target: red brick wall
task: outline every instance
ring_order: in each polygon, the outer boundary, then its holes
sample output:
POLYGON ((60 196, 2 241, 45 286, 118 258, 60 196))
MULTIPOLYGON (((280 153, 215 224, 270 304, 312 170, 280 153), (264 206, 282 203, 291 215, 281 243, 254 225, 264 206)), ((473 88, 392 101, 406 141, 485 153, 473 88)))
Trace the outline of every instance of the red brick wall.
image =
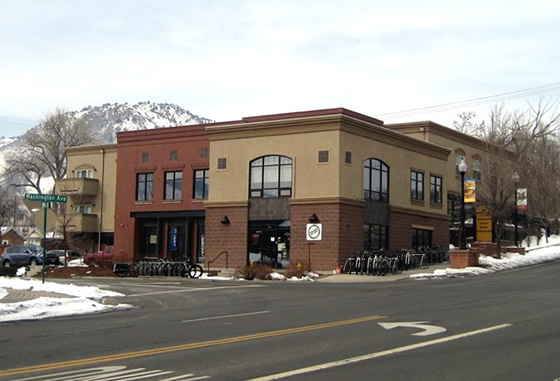
POLYGON ((194 170, 208 168, 208 158, 200 158, 200 148, 209 148, 209 141, 203 125, 199 125, 124 132, 117 134, 118 143, 117 164, 117 178, 114 234, 114 260, 124 262, 130 261, 138 255, 138 249, 135 219, 130 216, 131 212, 159 212, 184 210, 204 210, 204 205, 202 201, 192 199, 193 177, 194 170), (170 170, 181 170, 183 175, 182 194, 182 199, 175 202, 164 201, 164 173, 170 170), (136 174, 153 172, 153 201, 142 203, 136 202, 136 174), (173 150, 178 152, 177 160, 170 160, 170 153, 173 150), (142 153, 149 153, 149 162, 142 162, 142 153))
POLYGON ((433 228, 432 239, 432 244, 440 246, 447 250, 449 243, 449 223, 446 219, 417 215, 399 211, 391 210, 389 216, 389 249, 394 250, 411 248, 412 244, 412 233, 413 225, 425 226, 433 228))
POLYGON ((337 203, 330 204, 296 204, 291 206, 291 240, 290 255, 292 264, 301 263, 306 269, 311 261, 311 270, 322 271, 332 271, 347 258, 349 251, 363 248, 363 230, 364 208, 359 206, 337 203), (322 241, 306 241, 306 228, 310 217, 314 212, 322 225, 322 241))
MULTIPOLYGON (((228 251, 228 268, 235 268, 243 267, 247 262, 248 218, 248 207, 212 207, 206 209, 205 234, 205 269, 209 261, 214 260, 222 251, 228 251), (230 222, 229 224, 222 224, 221 221, 224 216, 227 216, 230 222)), ((214 262, 209 266, 212 268, 226 268, 226 256, 222 255, 214 262)))

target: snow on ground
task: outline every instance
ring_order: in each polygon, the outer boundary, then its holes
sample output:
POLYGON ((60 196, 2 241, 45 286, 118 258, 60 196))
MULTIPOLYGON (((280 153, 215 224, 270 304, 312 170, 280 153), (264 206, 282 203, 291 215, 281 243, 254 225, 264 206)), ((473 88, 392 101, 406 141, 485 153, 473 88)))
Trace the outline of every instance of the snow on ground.
POLYGON ((506 253, 502 254, 500 259, 482 255, 479 258, 479 263, 481 267, 469 267, 462 269, 455 269, 449 268, 436 270, 432 273, 416 274, 410 276, 411 279, 421 280, 424 279, 432 279, 473 276, 490 274, 501 271, 543 263, 560 259, 560 236, 550 236, 547 243, 543 237, 537 246, 534 237, 531 242, 531 246, 527 247, 527 240, 522 243, 526 250, 526 254, 522 255, 515 253, 506 253))
POLYGON ((71 284, 60 284, 52 282, 42 283, 42 280, 0 277, 0 300, 8 294, 8 289, 17 290, 51 292, 71 296, 67 298, 43 297, 16 303, 0 303, 0 322, 23 320, 34 320, 55 317, 67 316, 96 313, 120 309, 129 309, 134 306, 123 304, 102 304, 104 298, 117 298, 125 295, 116 292, 104 290, 91 286, 78 286, 71 284))
MULTIPOLYGON (((0 277, 0 300, 8 294, 8 289, 17 290, 30 290, 52 292, 72 296, 68 298, 41 297, 36 299, 17 303, 0 303, 0 322, 23 320, 35 320, 54 317, 96 313, 118 309, 128 309, 134 307, 126 304, 106 305, 101 302, 105 298, 117 298, 125 295, 118 293, 104 290, 91 286, 78 286, 71 284, 60 284, 52 282, 44 282, 33 279, 0 277)), ((556 260, 560 260, 560 236, 551 236, 546 244, 542 238, 538 245, 533 239, 529 248, 526 241, 522 243, 526 248, 526 255, 511 253, 503 254, 501 259, 485 256, 480 256, 479 261, 482 267, 468 267, 464 269, 453 269, 449 268, 436 270, 432 273, 416 274, 410 276, 411 279, 422 280, 485 275, 497 272, 556 260)), ((287 279, 280 273, 272 273, 272 280, 301 281, 312 281, 317 278, 318 274, 310 273, 304 278, 293 278, 287 279)), ((71 266, 79 266, 82 264, 72 261, 71 266)), ((208 279, 216 280, 216 276, 208 279)), ((223 278, 229 280, 234 278, 223 278)))

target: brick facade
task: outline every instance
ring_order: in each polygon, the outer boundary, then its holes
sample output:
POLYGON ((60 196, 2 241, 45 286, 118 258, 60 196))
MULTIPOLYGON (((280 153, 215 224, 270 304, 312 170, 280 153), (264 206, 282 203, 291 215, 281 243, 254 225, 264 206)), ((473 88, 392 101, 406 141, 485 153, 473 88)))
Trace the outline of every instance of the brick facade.
POLYGON ((236 268, 244 266, 247 262, 248 222, 248 210, 247 206, 229 206, 225 207, 207 207, 206 212, 205 251, 205 262, 207 263, 216 259, 211 265, 212 268, 226 268, 226 258, 228 261, 227 267, 232 268, 236 268), (222 223, 221 221, 226 215, 230 223, 222 223), (221 257, 220 254, 225 251, 228 252, 227 259, 224 253, 221 257))
POLYGON ((411 211, 406 211, 396 208, 392 208, 389 215, 389 249, 394 250, 412 248, 412 233, 414 228, 428 230, 432 230, 432 245, 441 247, 447 250, 449 243, 449 222, 446 216, 438 216, 420 215, 411 211))

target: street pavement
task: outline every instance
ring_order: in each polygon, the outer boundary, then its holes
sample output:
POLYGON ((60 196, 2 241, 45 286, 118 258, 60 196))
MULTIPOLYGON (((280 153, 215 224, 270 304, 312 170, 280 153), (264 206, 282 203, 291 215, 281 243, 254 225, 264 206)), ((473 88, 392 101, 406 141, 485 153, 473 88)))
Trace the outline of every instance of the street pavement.
MULTIPOLYGON (((437 269, 449 267, 449 263, 433 264, 428 267, 404 271, 398 274, 390 274, 383 276, 374 276, 351 274, 321 274, 315 281, 327 283, 363 283, 386 282, 396 281, 408 279, 410 275, 422 273, 430 273, 437 269)), ((29 290, 21 290, 6 288, 8 294, 0 299, 0 303, 17 303, 35 299, 41 297, 71 298, 72 296, 62 294, 53 292, 39 291, 31 289, 29 290)))

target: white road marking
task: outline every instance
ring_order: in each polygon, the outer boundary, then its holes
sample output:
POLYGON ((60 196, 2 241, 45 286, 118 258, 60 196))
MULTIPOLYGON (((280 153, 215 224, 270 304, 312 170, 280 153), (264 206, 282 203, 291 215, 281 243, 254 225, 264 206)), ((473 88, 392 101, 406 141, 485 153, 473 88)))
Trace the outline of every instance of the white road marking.
POLYGON ((128 297, 145 296, 156 295, 176 293, 194 292, 205 291, 211 291, 221 289, 247 288, 266 287, 265 285, 248 285, 244 286, 223 286, 203 288, 191 288, 176 290, 172 290, 155 292, 141 293, 125 295, 128 297))
POLYGON ((379 325, 386 329, 391 329, 399 327, 412 328, 416 328, 422 330, 422 332, 418 332, 411 335, 418 336, 427 336, 435 334, 442 333, 448 331, 444 328, 439 326, 424 324, 430 322, 380 322, 379 325))
POLYGON ((468 337, 512 326, 512 324, 503 324, 495 326, 446 337, 415 344, 405 346, 387 350, 350 358, 298 369, 266 376, 256 378, 246 381, 264 381, 275 380, 309 373, 336 367, 350 364, 373 359, 394 354, 413 350, 429 346, 443 343, 468 337))
POLYGON ((271 311, 259 311, 257 312, 244 313, 238 314, 226 315, 209 317, 201 318, 186 320, 180 321, 184 323, 189 322, 191 322, 202 321, 220 319, 224 318, 239 317, 256 315, 269 313, 271 311))
POLYGON ((163 379, 160 377, 171 375, 174 371, 148 370, 141 368, 129 369, 125 366, 109 366, 103 367, 85 369, 70 371, 47 375, 42 375, 18 379, 13 381, 37 381, 41 380, 50 381, 113 381, 117 380, 122 381, 134 381, 142 379, 147 380, 170 381, 193 381, 197 380, 208 379, 210 376, 197 376, 193 374, 186 374, 174 376, 163 379))

